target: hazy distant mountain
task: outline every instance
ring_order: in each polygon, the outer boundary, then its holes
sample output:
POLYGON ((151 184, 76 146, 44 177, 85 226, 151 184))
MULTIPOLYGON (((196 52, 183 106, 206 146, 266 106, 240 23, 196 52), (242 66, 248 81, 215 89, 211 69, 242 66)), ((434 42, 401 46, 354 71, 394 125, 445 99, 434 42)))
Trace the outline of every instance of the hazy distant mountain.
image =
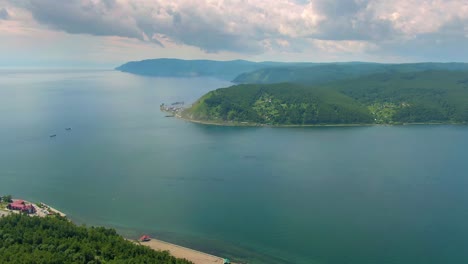
POLYGON ((159 59, 151 59, 149 60, 135 61, 126 63, 116 68, 116 70, 140 75, 169 77, 192 77, 201 76, 214 77, 229 80, 233 79, 240 74, 257 70, 263 68, 290 65, 315 65, 312 63, 292 63, 270 62, 254 62, 242 60, 224 61, 200 60, 159 59))
POLYGON ((253 83, 262 84, 287 82, 305 84, 322 84, 340 80, 351 79, 378 73, 394 73, 417 72, 431 70, 464 71, 468 71, 468 63, 419 63, 397 64, 388 64, 357 62, 331 63, 308 63, 304 62, 300 63, 274 62, 254 62, 242 60, 224 61, 202 60, 192 60, 166 59, 156 59, 128 62, 116 68, 117 70, 134 74, 150 76, 171 77, 214 77, 231 81, 238 83, 253 83))
POLYGON ((463 71, 468 71, 468 63, 420 63, 398 64, 359 63, 327 63, 325 64, 295 66, 285 66, 265 68, 254 71, 241 74, 232 81, 236 83, 256 83, 260 84, 288 82, 306 84, 320 84, 347 79, 352 79, 368 75, 379 73, 394 73, 417 72, 432 70, 463 71))

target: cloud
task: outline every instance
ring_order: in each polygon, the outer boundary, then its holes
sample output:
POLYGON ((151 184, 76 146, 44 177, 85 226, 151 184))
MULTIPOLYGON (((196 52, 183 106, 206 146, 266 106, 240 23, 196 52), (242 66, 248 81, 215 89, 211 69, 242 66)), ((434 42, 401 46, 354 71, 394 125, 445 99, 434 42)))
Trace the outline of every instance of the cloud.
POLYGON ((8 12, 5 8, 1 8, 0 11, 0 20, 6 20, 10 18, 10 16, 8 12))
POLYGON ((25 6, 32 14, 35 19, 39 22, 47 25, 55 29, 62 30, 72 34, 89 34, 99 36, 120 36, 145 40, 145 34, 136 24, 135 19, 130 15, 122 12, 116 8, 117 3, 115 0, 95 1, 76 1, 72 0, 68 1, 43 0, 39 1, 26 1, 25 6))
POLYGON ((370 7, 376 19, 382 19, 391 22, 392 26, 403 34, 409 36, 437 32, 446 24, 456 20, 462 21, 468 19, 468 2, 463 0, 395 0, 391 2, 379 1, 374 1, 370 7))
POLYGON ((411 58, 411 61, 425 61, 429 60, 436 61, 444 61, 448 62, 453 61, 468 61, 468 20, 454 19, 446 23, 435 31, 430 31, 426 33, 420 33, 398 41, 391 41, 380 43, 380 50, 390 54, 398 54, 403 57, 407 58, 411 58))
POLYGON ((20 0, 22 7, 30 12, 36 21, 57 30, 61 30, 73 34, 88 34, 100 36, 116 36, 140 39, 140 40, 160 42, 158 38, 163 37, 173 42, 197 47, 208 52, 228 51, 245 52, 261 52, 264 48, 262 43, 266 40, 288 39, 314 33, 316 24, 321 18, 313 9, 313 5, 293 2, 287 0, 275 1, 264 0, 252 1, 234 0, 230 1, 214 0, 201 1, 197 0, 178 0, 172 1, 160 0, 148 1, 138 0, 132 1, 120 0, 69 0, 65 1, 45 0, 38 1, 30 0, 20 0))
POLYGON ((334 40, 341 41, 346 40, 350 41, 377 40, 388 38, 395 33, 393 27, 389 21, 375 17, 369 8, 372 2, 369 0, 315 0, 313 3, 318 12, 325 17, 318 25, 318 32, 310 37, 322 40, 334 40))
MULTIPOLYGON (((85 34, 94 36, 119 37, 138 40, 144 43, 154 43, 167 47, 186 46, 195 47, 209 54, 215 54, 221 52, 232 52, 255 55, 274 52, 283 53, 298 53, 318 51, 340 54, 375 54, 390 51, 400 54, 407 54, 405 47, 416 47, 423 44, 432 45, 431 51, 441 48, 440 41, 468 46, 468 2, 464 0, 294 0, 138 0, 69 0, 65 1, 47 0, 7 0, 12 5, 28 12, 33 19, 43 27, 72 34, 85 34)), ((416 48, 412 51, 416 57, 423 53, 416 48)), ((2 10, 12 19, 5 9, 0 9, 0 19, 2 10)))

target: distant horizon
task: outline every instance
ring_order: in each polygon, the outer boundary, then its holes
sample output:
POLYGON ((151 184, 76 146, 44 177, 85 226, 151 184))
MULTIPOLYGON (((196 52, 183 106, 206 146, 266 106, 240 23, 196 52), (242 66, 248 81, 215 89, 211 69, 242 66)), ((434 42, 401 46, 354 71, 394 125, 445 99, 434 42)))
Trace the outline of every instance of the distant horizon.
POLYGON ((186 59, 170 57, 160 57, 158 58, 150 58, 139 60, 132 60, 126 61, 116 65, 95 66, 88 66, 82 65, 78 66, 68 65, 61 65, 41 66, 37 65, 25 66, 10 66, 0 65, 0 70, 71 70, 95 70, 110 71, 126 63, 131 62, 136 62, 148 60, 156 60, 165 59, 185 61, 217 61, 222 62, 241 61, 245 61, 259 63, 266 63, 270 62, 275 63, 306 63, 329 64, 352 63, 386 64, 411 64, 434 63, 457 63, 464 64, 468 62, 460 61, 425 61, 403 62, 385 62, 363 61, 282 61, 278 60, 258 61, 242 59, 225 59, 227 60, 219 59, 186 59))

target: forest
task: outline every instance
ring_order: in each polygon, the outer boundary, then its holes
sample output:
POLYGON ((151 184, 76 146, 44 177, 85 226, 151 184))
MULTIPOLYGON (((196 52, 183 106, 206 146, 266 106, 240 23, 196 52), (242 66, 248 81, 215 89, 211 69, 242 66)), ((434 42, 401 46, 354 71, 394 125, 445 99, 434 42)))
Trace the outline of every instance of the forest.
POLYGON ((193 263, 186 260, 175 258, 165 251, 155 251, 145 246, 135 244, 118 235, 115 230, 101 227, 94 227, 78 226, 61 217, 31 217, 20 214, 13 214, 5 217, 0 217, 0 263, 26 263, 31 264, 38 263, 85 263, 89 264, 108 263, 148 263, 171 264, 184 264, 193 263))
POLYGON ((329 91, 321 89, 309 89, 300 85, 292 84, 274 84, 272 85, 241 85, 217 90, 210 93, 183 114, 195 119, 217 121, 249 122, 263 124, 317 124, 368 123, 372 123, 372 117, 368 112, 365 107, 356 102, 352 98, 334 91, 329 91))
POLYGON ((468 72, 458 71, 422 71, 424 72, 383 73, 347 80, 318 85, 308 85, 288 83, 268 84, 244 84, 218 89, 207 94, 194 103, 192 107, 183 112, 183 117, 194 120, 233 124, 242 123, 276 125, 315 125, 338 124, 393 124, 416 123, 468 123, 468 72))

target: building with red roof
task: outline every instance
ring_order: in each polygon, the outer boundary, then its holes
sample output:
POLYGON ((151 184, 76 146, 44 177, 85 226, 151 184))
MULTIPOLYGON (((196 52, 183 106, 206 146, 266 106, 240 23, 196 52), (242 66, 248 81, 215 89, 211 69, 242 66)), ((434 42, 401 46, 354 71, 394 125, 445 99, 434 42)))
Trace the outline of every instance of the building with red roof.
POLYGON ((151 239, 149 235, 144 235, 140 237, 139 241, 144 242, 152 240, 151 239))
POLYGON ((35 207, 31 204, 28 204, 28 205, 22 200, 15 200, 7 206, 8 209, 13 210, 19 211, 30 214, 35 213, 36 211, 35 207))

